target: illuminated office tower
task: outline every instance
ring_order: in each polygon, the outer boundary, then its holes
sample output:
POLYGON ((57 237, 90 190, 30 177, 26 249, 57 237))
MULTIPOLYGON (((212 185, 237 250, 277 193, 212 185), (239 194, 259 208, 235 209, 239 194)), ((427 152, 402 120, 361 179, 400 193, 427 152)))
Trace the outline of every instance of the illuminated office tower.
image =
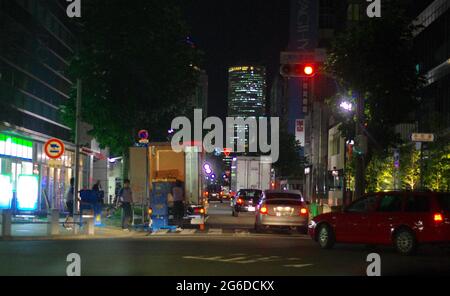
MULTIPOLYGON (((228 117, 240 117, 249 118, 253 117, 257 118, 265 115, 266 85, 266 73, 264 67, 254 66, 235 66, 228 69, 229 78, 228 79, 228 117)), ((248 126, 235 126, 235 134, 231 140, 237 143, 238 137, 238 131, 244 129, 246 134, 245 141, 246 148, 248 145, 248 126)))

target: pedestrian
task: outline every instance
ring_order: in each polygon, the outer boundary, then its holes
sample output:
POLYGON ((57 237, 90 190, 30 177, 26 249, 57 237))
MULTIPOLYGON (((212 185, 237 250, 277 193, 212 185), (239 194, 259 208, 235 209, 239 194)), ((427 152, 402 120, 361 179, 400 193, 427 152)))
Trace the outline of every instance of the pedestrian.
POLYGON ((129 231, 129 228, 131 224, 133 215, 132 210, 133 197, 132 196, 132 191, 130 187, 130 181, 127 179, 125 179, 123 184, 123 188, 119 191, 119 197, 123 211, 122 218, 122 229, 125 231, 129 231))
POLYGON ((97 191, 97 192, 102 190, 101 184, 100 180, 96 180, 98 181, 93 185, 92 189, 93 191, 97 191))
POLYGON ((73 222, 73 209, 74 205, 73 201, 74 195, 74 187, 75 179, 72 177, 70 180, 70 187, 66 194, 66 205, 68 212, 68 214, 63 225, 63 227, 69 230, 73 229, 72 228, 72 226, 67 224, 71 218, 72 221, 70 222, 73 222))
POLYGON ((174 212, 174 216, 176 223, 180 225, 182 221, 182 219, 184 215, 184 193, 182 183, 180 180, 177 180, 173 188, 172 187, 173 204, 174 212))
POLYGON ((92 190, 96 192, 98 198, 98 202, 103 208, 104 202, 104 190, 103 192, 100 180, 96 180, 98 181, 93 185, 92 190))

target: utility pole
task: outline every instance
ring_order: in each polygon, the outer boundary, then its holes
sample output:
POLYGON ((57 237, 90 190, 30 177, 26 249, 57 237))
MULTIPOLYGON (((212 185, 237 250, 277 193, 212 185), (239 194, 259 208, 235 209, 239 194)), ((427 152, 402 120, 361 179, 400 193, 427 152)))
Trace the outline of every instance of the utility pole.
MULTIPOLYGON (((73 206, 73 213, 74 220, 78 207, 78 202, 79 182, 80 160, 80 132, 81 110, 81 104, 82 84, 81 79, 77 79, 77 90, 76 109, 76 113, 75 136, 75 170, 74 183, 73 206)), ((77 231, 76 225, 74 223, 74 231, 77 231)))
POLYGON ((359 93, 357 93, 356 112, 356 128, 355 126, 356 136, 355 143, 358 149, 358 153, 356 153, 355 174, 355 193, 353 198, 357 199, 361 197, 365 190, 365 186, 364 173, 365 171, 364 156, 366 152, 365 149, 365 135, 363 134, 364 114, 364 100, 363 96, 359 93))

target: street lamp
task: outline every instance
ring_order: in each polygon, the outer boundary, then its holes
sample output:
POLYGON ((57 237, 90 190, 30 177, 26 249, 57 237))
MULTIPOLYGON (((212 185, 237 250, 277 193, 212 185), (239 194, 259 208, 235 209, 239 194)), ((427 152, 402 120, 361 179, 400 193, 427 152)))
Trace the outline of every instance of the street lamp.
POLYGON ((340 106, 340 108, 347 112, 351 112, 353 108, 353 104, 350 102, 346 101, 342 101, 339 106, 340 106))

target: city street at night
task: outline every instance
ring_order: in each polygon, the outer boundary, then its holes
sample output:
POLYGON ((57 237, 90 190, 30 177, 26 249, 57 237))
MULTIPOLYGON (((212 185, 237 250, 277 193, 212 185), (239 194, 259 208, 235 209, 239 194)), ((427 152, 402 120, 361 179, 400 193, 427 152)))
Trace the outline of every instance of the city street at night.
MULTIPOLYGON (((336 278, 345 290, 322 278, 315 284, 311 276, 348 276, 367 281, 383 276, 450 276, 450 0, 0 0, 0 276, 136 276, 152 276, 136 286, 113 280, 111 287, 126 286, 130 293, 153 294, 154 288, 163 288, 162 296, 190 292, 217 295, 220 289, 209 285, 225 278, 221 292, 267 292, 284 296, 289 287, 303 295, 306 287, 313 288, 315 294, 328 287, 333 295, 351 292, 366 293, 379 282, 360 290, 336 278), (273 278, 278 287, 258 288, 264 279, 267 286, 273 278)), ((74 285, 81 287, 90 293, 90 285, 74 285)), ((54 287, 39 282, 38 288, 54 287)), ((415 288, 421 281, 407 283, 415 288)), ((92 286, 107 287, 97 282, 92 286)))

